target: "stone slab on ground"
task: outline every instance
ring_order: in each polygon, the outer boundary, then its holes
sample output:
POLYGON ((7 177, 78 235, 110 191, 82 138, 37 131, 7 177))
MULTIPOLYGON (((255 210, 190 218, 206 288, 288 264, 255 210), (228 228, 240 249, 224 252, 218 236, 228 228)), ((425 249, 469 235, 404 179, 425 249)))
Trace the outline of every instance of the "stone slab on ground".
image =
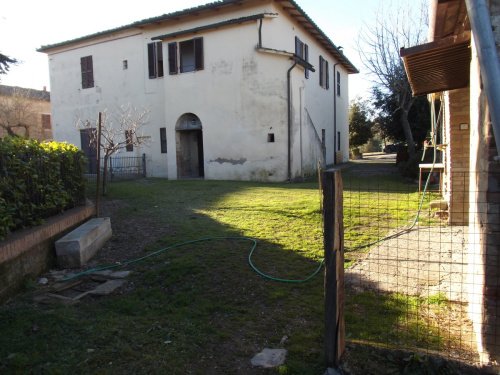
POLYGON ((264 348, 263 351, 255 355, 251 360, 252 367, 253 366, 267 368, 272 368, 280 366, 284 364, 286 357, 287 353, 287 349, 274 349, 264 348))
POLYGON ((108 216, 107 218, 95 218, 88 221, 58 240, 55 244, 58 264, 62 267, 67 268, 78 268, 85 264, 88 260, 92 258, 111 236, 112 234, 110 219, 108 216))
POLYGON ((106 295, 110 294, 122 286, 125 282, 125 280, 110 280, 98 286, 94 289, 88 292, 89 294, 98 295, 106 295))

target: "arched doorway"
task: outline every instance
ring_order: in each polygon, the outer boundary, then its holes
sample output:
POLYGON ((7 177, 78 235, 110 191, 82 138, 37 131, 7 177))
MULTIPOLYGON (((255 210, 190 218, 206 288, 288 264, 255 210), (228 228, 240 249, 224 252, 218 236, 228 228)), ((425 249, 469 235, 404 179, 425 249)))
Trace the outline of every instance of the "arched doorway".
POLYGON ((191 113, 186 113, 179 118, 176 125, 176 148, 177 170, 178 178, 197 178, 204 177, 203 139, 202 134, 202 127, 200 119, 195 115, 191 113))

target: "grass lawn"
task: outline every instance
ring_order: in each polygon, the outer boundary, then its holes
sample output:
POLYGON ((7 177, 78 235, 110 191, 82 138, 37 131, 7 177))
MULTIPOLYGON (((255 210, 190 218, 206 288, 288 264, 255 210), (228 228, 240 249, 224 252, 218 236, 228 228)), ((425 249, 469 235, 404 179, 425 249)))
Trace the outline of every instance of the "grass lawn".
MULTIPOLYGON (((0 373, 112 373, 207 374, 243 373, 318 374, 323 372, 323 281, 321 274, 306 284, 286 284, 269 281, 255 274, 247 264, 250 241, 222 239, 192 244, 171 250, 130 267, 134 271, 123 293, 101 298, 89 298, 74 306, 34 305, 28 291, 0 308, 0 373), (250 358, 265 347, 285 347, 289 352, 286 365, 277 370, 251 369, 250 358)), ((112 216, 113 231, 123 233, 112 241, 121 241, 122 250, 120 260, 126 260, 139 251, 140 255, 180 242, 207 237, 251 237, 259 240, 253 262, 264 272, 283 278, 303 278, 315 269, 323 254, 320 196, 316 183, 277 184, 213 181, 172 181, 152 179, 109 184, 108 201, 120 202, 112 216), (147 238, 152 235, 145 222, 164 229, 163 234, 140 250, 131 238, 147 238)), ((361 253, 353 247, 382 237, 391 228, 403 226, 413 218, 418 205, 418 194, 413 185, 409 186, 392 177, 384 177, 379 186, 382 192, 375 194, 367 188, 373 186, 373 181, 359 177, 346 178, 344 198, 346 203, 345 218, 347 257, 351 262, 361 253)), ((410 327, 405 335, 395 335, 394 326, 401 324, 411 312, 425 306, 432 308, 434 301, 412 301, 405 305, 405 297, 393 295, 375 296, 366 293, 352 297, 347 304, 346 322, 348 338, 377 341, 382 332, 394 332, 394 345, 419 342, 428 348, 439 348, 439 337, 426 338, 410 327), (381 314, 367 318, 360 305, 368 300, 381 314)), ((427 322, 422 322, 432 333, 434 328, 427 322)))

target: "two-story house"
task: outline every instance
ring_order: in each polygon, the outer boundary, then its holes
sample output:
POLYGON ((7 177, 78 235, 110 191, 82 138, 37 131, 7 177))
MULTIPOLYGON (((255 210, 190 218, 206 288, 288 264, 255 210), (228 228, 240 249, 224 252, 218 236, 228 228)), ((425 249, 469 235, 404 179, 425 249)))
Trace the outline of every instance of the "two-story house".
POLYGON ((285 181, 313 174, 320 160, 324 165, 348 161, 348 75, 359 72, 348 59, 293 0, 225 0, 148 19, 76 39, 42 47, 38 50, 48 54, 51 82, 54 137, 83 147, 84 137, 75 127, 76 117, 96 118, 98 111, 128 104, 149 110, 150 114, 145 133, 150 140, 146 147, 135 147, 132 153, 145 153, 148 161, 148 175, 173 179, 202 177, 215 179, 285 181))
POLYGON ((52 139, 50 93, 46 90, 39 90, 14 86, 0 85, 0 138, 10 135, 15 135, 23 137, 36 139, 41 141, 52 139))

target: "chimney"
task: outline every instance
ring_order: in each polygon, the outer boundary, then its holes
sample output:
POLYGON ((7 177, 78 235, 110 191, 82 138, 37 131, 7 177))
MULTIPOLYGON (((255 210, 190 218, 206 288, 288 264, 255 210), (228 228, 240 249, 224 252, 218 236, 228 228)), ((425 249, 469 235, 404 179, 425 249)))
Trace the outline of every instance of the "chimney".
POLYGON ((46 92, 47 91, 46 86, 43 86, 43 91, 46 92))

